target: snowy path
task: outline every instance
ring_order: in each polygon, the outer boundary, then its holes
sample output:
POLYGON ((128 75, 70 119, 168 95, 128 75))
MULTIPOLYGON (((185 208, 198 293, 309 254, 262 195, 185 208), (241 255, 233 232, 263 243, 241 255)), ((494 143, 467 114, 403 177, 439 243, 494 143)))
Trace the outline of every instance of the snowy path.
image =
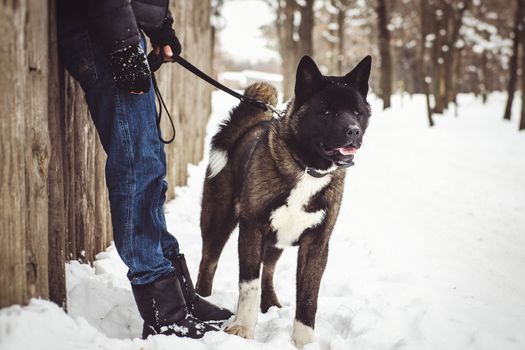
MULTIPOLYGON (((500 121, 504 97, 494 94, 485 107, 471 96, 461 96, 458 119, 451 114, 436 118, 437 126, 431 130, 426 127, 422 99, 395 101, 393 110, 382 113, 376 107, 363 149, 358 154, 355 167, 349 170, 343 207, 332 239, 328 266, 322 283, 316 329, 318 343, 310 345, 305 349, 427 349, 431 350, 478 349, 517 350, 525 347, 525 134, 516 132, 515 125, 500 121)), ((138 339, 141 325, 125 275, 125 269, 111 246, 106 252, 100 254, 94 268, 74 262, 68 265, 69 317, 52 304, 44 301, 34 301, 27 307, 11 307, 0 311, 0 349, 258 349, 295 349, 290 341, 295 295, 295 249, 287 250, 277 266, 276 286, 283 308, 274 308, 260 316, 254 342, 221 333, 210 334, 200 341, 157 336, 145 341, 138 339)), ((191 167, 189 186, 177 189, 178 199, 168 204, 168 226, 177 236, 187 257, 190 270, 195 276, 200 256, 199 206, 204 166, 203 162, 199 167, 191 167)), ((237 293, 237 266, 236 237, 231 238, 220 261, 211 300, 231 309, 235 308, 237 293)), ((234 101, 223 95, 215 95, 215 116, 210 123, 209 131, 213 131, 217 122, 234 101)))

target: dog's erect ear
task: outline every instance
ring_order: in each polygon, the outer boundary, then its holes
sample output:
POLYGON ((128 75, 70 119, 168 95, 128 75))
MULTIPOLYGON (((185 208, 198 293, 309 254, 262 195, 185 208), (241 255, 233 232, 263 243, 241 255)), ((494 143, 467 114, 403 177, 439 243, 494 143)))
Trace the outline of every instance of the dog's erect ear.
POLYGON ((372 58, 371 58, 370 54, 361 60, 361 61, 354 69, 345 76, 345 80, 358 90, 362 95, 366 98, 369 88, 368 80, 370 75, 372 58))
POLYGON ((304 55, 298 65, 296 76, 295 91, 295 96, 297 101, 301 102, 309 98, 316 92, 320 90, 322 86, 322 75, 317 66, 311 57, 304 55))

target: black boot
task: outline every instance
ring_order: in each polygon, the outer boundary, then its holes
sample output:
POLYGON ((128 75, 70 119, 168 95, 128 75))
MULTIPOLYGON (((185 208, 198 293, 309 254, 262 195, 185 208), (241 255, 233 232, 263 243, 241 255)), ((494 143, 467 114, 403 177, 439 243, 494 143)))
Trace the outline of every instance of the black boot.
POLYGON ((196 294, 186 263, 185 259, 183 254, 180 254, 171 259, 172 263, 176 270, 177 276, 180 282, 185 300, 191 314, 200 320, 210 323, 216 324, 220 324, 229 319, 234 314, 226 309, 217 306, 213 304, 196 294))
POLYGON ((187 307, 178 278, 174 272, 158 280, 148 284, 142 285, 132 285, 132 289, 139 312, 145 322, 143 328, 142 338, 145 339, 150 335, 160 334, 169 335, 175 335, 180 337, 201 338, 207 331, 217 331, 218 329, 201 321, 190 314, 187 307))

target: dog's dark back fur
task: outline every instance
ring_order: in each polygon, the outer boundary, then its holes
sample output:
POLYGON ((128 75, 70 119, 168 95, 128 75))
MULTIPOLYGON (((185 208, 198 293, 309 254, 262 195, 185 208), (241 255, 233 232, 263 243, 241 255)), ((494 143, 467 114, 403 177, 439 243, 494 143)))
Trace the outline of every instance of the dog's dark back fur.
MULTIPOLYGON (((271 306, 280 306, 273 287, 273 271, 284 246, 299 245, 297 280, 297 302, 296 321, 303 327, 314 328, 318 289, 328 255, 328 242, 338 214, 344 186, 345 168, 353 164, 353 154, 360 147, 370 112, 366 99, 371 60, 367 57, 351 72, 343 77, 322 76, 311 59, 305 56, 299 65, 296 79, 295 98, 288 103, 285 116, 280 120, 274 119, 269 111, 263 112, 246 103, 241 103, 233 109, 228 119, 213 138, 208 174, 204 186, 201 220, 203 251, 196 291, 205 296, 211 293, 212 281, 220 254, 233 228, 239 223, 240 282, 242 287, 260 278, 260 267, 263 262, 261 308, 265 311, 271 306), (313 168, 315 176, 305 172, 313 168)), ((244 94, 275 106, 278 93, 270 84, 256 83, 247 88, 244 94)), ((254 328, 246 324, 245 306, 240 299, 237 319, 229 329, 233 333, 249 337, 254 328)))

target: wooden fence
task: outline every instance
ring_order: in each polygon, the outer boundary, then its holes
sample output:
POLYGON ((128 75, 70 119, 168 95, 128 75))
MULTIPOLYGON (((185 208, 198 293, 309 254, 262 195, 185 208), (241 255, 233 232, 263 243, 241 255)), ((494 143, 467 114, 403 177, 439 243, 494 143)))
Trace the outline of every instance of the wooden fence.
MULTIPOLYGON (((48 298, 65 306, 65 279, 64 264, 68 260, 92 261, 96 253, 104 249, 112 239, 110 215, 104 176, 105 157, 87 109, 80 86, 62 69, 57 56, 55 0, 5 0, 0 3, 0 96, 0 165, 0 307, 26 303, 30 297, 48 298)), ((178 133, 174 144, 167 146, 169 198, 174 198, 174 186, 185 183, 187 163, 196 163, 202 156, 205 127, 210 110, 210 87, 173 65, 161 68, 159 83, 175 121, 178 133)), ((178 1, 172 9, 177 33, 182 44, 184 56, 205 70, 211 71, 210 1, 178 1)))

